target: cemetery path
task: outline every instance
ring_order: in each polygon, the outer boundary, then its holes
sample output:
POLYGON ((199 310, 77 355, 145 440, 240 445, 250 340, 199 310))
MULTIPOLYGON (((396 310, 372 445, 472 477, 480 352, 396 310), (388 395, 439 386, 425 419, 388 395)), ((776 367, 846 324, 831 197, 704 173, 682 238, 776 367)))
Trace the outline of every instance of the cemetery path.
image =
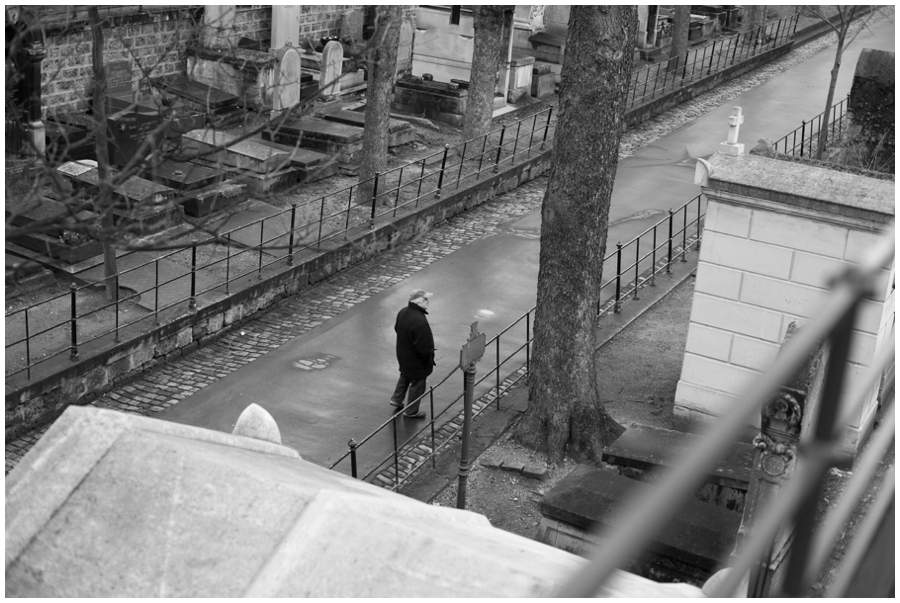
MULTIPOLYGON (((234 416, 251 401, 260 401, 279 421, 284 439, 312 461, 325 462, 351 437, 362 437, 391 415, 387 401, 397 375, 391 346, 393 318, 405 301, 405 292, 418 285, 437 293, 431 320, 438 336, 439 366, 432 383, 455 363, 455 354, 468 332, 468 323, 477 319, 488 337, 517 318, 534 303, 537 239, 544 180, 539 179, 442 225, 417 240, 354 267, 305 290, 258 319, 179 360, 163 366, 97 399, 93 405, 155 415, 229 431, 234 416), (329 366, 325 369, 302 370, 302 361, 329 366)), ((682 205, 700 191, 692 182, 694 159, 711 154, 726 135, 726 117, 734 105, 742 106, 746 117, 740 137, 750 149, 759 137, 778 138, 799 125, 800 121, 820 112, 832 58, 828 41, 823 39, 685 104, 626 133, 622 148, 635 154, 620 161, 610 215, 609 249, 617 241, 627 241, 659 219, 669 208, 682 205)), ((845 55, 844 66, 854 65, 861 47, 893 49, 893 24, 885 20, 860 35, 845 55)), ((43 428, 7 444, 7 472, 43 432, 43 428)), ((839 83, 838 97, 849 89, 849 76, 839 83)))

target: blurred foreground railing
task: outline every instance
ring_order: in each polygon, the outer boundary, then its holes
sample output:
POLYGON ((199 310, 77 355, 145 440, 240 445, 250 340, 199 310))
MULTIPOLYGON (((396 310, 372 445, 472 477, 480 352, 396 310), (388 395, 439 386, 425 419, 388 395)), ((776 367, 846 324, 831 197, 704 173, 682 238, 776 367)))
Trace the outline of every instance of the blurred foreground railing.
MULTIPOLYGON (((892 340, 868 369, 862 383, 846 396, 841 395, 853 327, 862 298, 870 293, 880 270, 891 267, 894 255, 894 234, 890 231, 862 264, 848 268, 815 318, 785 344, 776 364, 755 383, 751 392, 708 431, 701 444, 686 453, 671 469, 660 474, 655 496, 625 501, 615 528, 600 533, 597 538, 602 544, 587 566, 556 594, 562 597, 593 597, 614 571, 632 561, 663 528, 744 429, 773 398, 779 387, 788 382, 813 350, 823 341, 831 343, 823 393, 811 440, 800 447, 797 469, 792 480, 759 516, 727 575, 708 596, 732 596, 750 569, 759 564, 780 526, 793 525, 794 539, 781 595, 797 597, 806 595, 848 519, 895 437, 893 395, 882 421, 857 461, 854 475, 842 499, 819 526, 815 519, 826 471, 837 464, 841 433, 895 358, 892 340)), ((886 477, 826 596, 844 596, 861 570, 860 562, 874 541, 880 522, 893 517, 894 475, 892 468, 886 477)))

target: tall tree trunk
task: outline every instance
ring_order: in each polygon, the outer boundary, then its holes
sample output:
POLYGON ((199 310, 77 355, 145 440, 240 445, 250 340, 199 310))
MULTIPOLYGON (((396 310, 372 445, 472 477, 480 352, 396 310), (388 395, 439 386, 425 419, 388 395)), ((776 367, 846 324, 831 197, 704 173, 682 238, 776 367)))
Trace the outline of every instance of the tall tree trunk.
POLYGON ((96 141, 95 146, 98 168, 99 181, 98 186, 97 210, 101 217, 101 229, 104 233, 103 249, 106 296, 108 301, 116 301, 118 297, 118 275, 115 248, 111 241, 115 229, 110 168, 108 149, 107 123, 105 107, 105 101, 107 86, 103 55, 104 40, 97 6, 89 6, 88 11, 92 40, 92 65, 95 82, 93 96, 93 117, 96 141))
POLYGON ((462 135, 463 142, 485 134, 489 131, 493 112, 493 103, 497 81, 497 74, 504 47, 503 41, 504 6, 496 5, 477 5, 474 10, 474 47, 470 80, 465 119, 462 135))
MULTIPOLYGON (((391 94, 397 61, 400 25, 403 12, 407 7, 403 5, 379 5, 376 10, 375 32, 373 38, 375 45, 369 60, 362 161, 357 198, 358 204, 371 204, 375 183, 372 179, 378 174, 385 173, 387 166, 389 135, 389 122, 391 94)), ((380 191, 387 190, 383 182, 378 182, 380 191)))
POLYGON ((668 71, 676 71, 685 64, 686 54, 688 50, 689 31, 690 23, 690 5, 678 5, 675 8, 672 32, 672 41, 669 56, 669 61, 667 67, 668 71))
POLYGON ((624 127, 624 113, 637 25, 637 8, 632 5, 572 5, 560 88, 559 113, 550 174, 542 209, 541 244, 534 336, 534 351, 529 382, 529 406, 514 434, 520 443, 546 453, 552 462, 566 455, 579 459, 599 460, 604 446, 614 440, 624 429, 605 412, 596 387, 595 352, 596 301, 600 294, 611 194, 618 161, 618 146, 624 127))

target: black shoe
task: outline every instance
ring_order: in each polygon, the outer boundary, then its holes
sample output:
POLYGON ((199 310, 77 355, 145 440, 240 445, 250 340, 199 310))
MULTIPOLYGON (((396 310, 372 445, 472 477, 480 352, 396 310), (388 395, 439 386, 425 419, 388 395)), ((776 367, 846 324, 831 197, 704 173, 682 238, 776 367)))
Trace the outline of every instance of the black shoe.
POLYGON ((424 411, 420 411, 414 414, 408 414, 404 413, 403 417, 410 418, 424 418, 426 417, 426 413, 424 411))
POLYGON ((403 402, 398 402, 391 400, 390 403, 391 406, 400 409, 401 409, 405 406, 401 403, 403 402))

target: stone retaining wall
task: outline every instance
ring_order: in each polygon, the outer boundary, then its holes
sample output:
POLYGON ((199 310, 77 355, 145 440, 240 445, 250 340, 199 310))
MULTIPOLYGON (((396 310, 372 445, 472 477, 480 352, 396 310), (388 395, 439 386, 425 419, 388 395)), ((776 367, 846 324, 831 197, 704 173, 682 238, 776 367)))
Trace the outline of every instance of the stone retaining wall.
POLYGON ((377 219, 373 228, 359 227, 348 232, 347 242, 326 251, 306 251, 295 254, 294 265, 289 267, 284 261, 262 269, 261 279, 232 284, 232 294, 227 298, 218 292, 198 297, 196 310, 190 312, 186 302, 160 315, 160 324, 120 344, 111 344, 112 334, 80 347, 78 361, 70 362, 62 354, 57 362, 70 364, 62 370, 14 391, 8 385, 6 398, 5 433, 7 439, 15 438, 38 425, 52 420, 71 404, 87 404, 98 395, 126 382, 140 372, 151 370, 159 364, 191 352, 280 300, 347 267, 360 262, 429 230, 452 216, 482 204, 548 171, 550 164, 550 149, 523 163, 458 191, 444 193, 442 198, 422 201, 417 209, 396 217, 386 216, 377 219))

